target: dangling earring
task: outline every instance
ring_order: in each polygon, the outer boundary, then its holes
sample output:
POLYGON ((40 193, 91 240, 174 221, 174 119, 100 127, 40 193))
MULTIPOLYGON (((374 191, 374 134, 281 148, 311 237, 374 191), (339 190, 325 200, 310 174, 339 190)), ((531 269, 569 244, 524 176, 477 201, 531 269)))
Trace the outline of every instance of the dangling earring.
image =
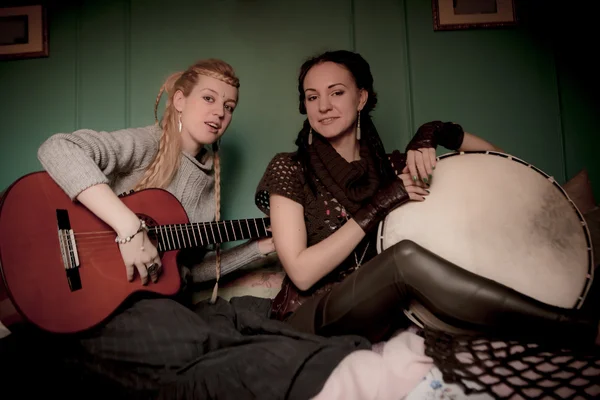
POLYGON ((312 132, 312 128, 311 126, 309 133, 308 140, 308 144, 311 145, 312 143, 313 137, 312 132))
POLYGON ((179 133, 181 133, 182 129, 181 113, 179 113, 179 121, 178 125, 179 133))
POLYGON ((357 125, 356 136, 357 140, 360 140, 361 138, 360 118, 360 111, 358 111, 358 121, 357 125))

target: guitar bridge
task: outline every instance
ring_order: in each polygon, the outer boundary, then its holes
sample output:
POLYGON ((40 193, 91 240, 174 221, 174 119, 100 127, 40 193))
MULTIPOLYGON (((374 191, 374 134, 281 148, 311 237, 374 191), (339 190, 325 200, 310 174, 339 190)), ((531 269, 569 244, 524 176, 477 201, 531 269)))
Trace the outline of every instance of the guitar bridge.
POLYGON ((73 230, 71 229, 69 216, 67 210, 60 209, 56 211, 58 228, 58 234, 63 265, 66 271, 67 282, 72 292, 82 288, 81 281, 78 269, 80 265, 76 242, 73 230))

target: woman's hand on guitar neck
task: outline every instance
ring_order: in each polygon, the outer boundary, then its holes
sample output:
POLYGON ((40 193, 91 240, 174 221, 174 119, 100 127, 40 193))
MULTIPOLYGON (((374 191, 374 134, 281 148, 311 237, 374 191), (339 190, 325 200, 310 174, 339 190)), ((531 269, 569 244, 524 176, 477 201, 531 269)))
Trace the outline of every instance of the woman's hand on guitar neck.
POLYGON ((133 235, 129 241, 118 245, 126 268, 126 276, 129 281, 133 281, 136 268, 139 274, 143 285, 147 285, 149 277, 155 283, 158 279, 162 264, 156 248, 149 239, 145 230, 138 231, 140 227, 140 219, 118 197, 107 184, 100 184, 87 188, 78 195, 77 199, 93 213, 111 227, 119 238, 124 238, 133 235))
MULTIPOLYGON (((273 238, 272 237, 268 237, 266 238, 258 239, 257 243, 259 251, 262 255, 266 255, 271 253, 275 251, 275 247, 273 238)), ((266 230, 270 231, 271 229, 269 228, 266 230)))

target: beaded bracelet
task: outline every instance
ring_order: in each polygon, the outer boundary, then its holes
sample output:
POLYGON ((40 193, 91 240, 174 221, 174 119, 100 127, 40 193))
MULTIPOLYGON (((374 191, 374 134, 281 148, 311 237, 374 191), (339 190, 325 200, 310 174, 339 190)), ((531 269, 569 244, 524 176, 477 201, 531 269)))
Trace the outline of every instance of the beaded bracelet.
POLYGON ((137 231, 133 234, 124 238, 119 238, 121 237, 117 236, 116 235, 115 242, 120 244, 124 244, 131 241, 131 239, 137 235, 139 233, 147 229, 146 224, 144 220, 140 219, 140 226, 137 231))

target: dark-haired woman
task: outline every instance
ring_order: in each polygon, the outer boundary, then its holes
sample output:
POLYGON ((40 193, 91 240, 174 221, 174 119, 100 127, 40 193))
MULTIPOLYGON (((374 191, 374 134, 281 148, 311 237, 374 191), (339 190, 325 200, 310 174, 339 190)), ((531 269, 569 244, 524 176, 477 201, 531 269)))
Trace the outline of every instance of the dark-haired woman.
POLYGON ((377 225, 389 212, 409 201, 426 201, 429 183, 435 166, 435 148, 439 145, 451 150, 498 150, 493 145, 464 131, 458 124, 433 121, 422 125, 403 153, 395 151, 387 155, 370 115, 377 102, 369 65, 359 54, 343 50, 328 52, 306 61, 301 68, 298 84, 300 113, 308 115, 296 141, 298 151, 291 153, 279 153, 270 162, 258 186, 255 200, 258 207, 270 217, 275 247, 287 275, 282 288, 272 305, 272 317, 286 321, 298 329, 326 336, 358 333, 372 341, 384 340, 403 315, 402 309, 412 299, 418 300, 442 321, 464 328, 520 336, 552 335, 559 340, 574 339, 594 344, 598 334, 598 323, 566 310, 549 306, 502 285, 469 272, 445 261, 410 241, 402 241, 377 256, 375 237, 377 225))

